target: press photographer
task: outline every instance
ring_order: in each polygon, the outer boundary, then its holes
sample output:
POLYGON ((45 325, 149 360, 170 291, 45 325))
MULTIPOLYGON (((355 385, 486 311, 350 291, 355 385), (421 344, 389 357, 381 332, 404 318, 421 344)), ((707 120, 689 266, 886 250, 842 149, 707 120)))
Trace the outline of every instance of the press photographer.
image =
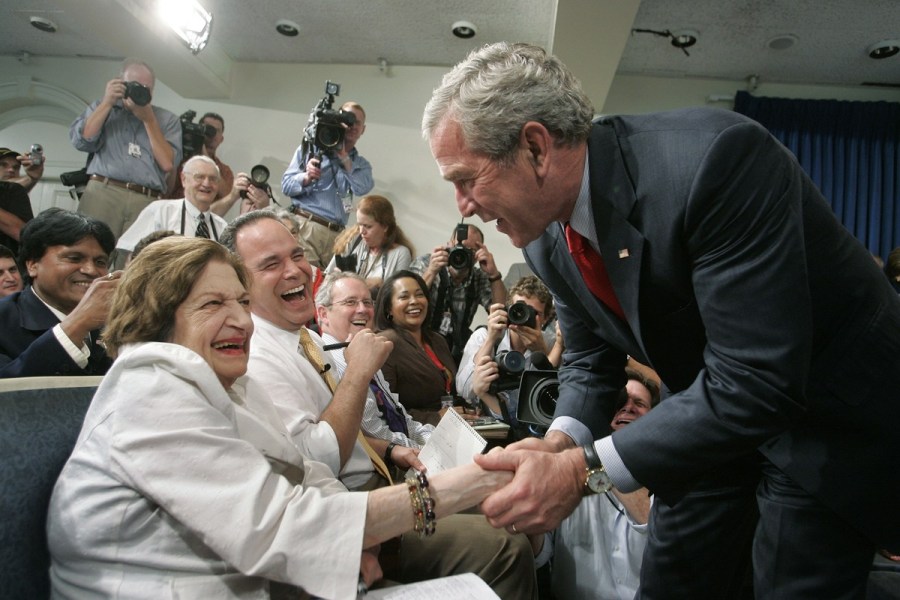
POLYGON ((340 91, 339 85, 329 81, 326 85, 325 95, 314 108, 304 129, 302 142, 295 152, 282 180, 282 192, 291 198, 291 209, 301 220, 301 234, 306 241, 307 256, 310 262, 324 269, 333 255, 334 241, 346 225, 349 213, 352 209, 354 196, 363 196, 374 187, 371 164, 356 150, 356 145, 365 130, 366 115, 362 107, 354 102, 346 102, 336 111, 333 104, 340 91))
POLYGON ((103 97, 93 103, 75 120, 70 129, 70 137, 76 150, 93 154, 88 163, 86 172, 90 177, 79 204, 79 212, 92 216, 108 224, 117 238, 149 203, 163 196, 174 178, 177 165, 181 162, 182 148, 181 123, 175 114, 152 104, 155 77, 150 66, 140 60, 128 59, 122 63, 121 74, 107 82, 103 97))
POLYGON ((542 325, 552 312, 552 297, 544 284, 534 276, 525 276, 509 292, 511 303, 509 307, 499 304, 492 304, 486 327, 477 329, 467 342, 457 376, 458 391, 469 403, 477 404, 479 399, 494 417, 509 422, 514 429, 519 425, 519 387, 524 373, 531 369, 549 370, 559 366, 563 349, 563 342, 560 335, 542 331, 542 325))

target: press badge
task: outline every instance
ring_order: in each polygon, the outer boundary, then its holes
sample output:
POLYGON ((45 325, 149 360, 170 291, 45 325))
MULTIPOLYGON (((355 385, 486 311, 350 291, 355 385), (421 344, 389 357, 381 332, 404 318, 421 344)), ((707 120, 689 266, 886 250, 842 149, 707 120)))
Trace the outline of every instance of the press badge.
POLYGON ((132 142, 128 144, 128 154, 133 157, 140 158, 142 154, 140 146, 132 142))
POLYGON ((341 196, 342 205, 345 213, 350 214, 352 210, 352 204, 353 198, 352 193, 350 193, 341 196))
POLYGON ((442 335, 450 335, 451 331, 451 313, 448 311, 444 313, 440 326, 439 331, 442 335))

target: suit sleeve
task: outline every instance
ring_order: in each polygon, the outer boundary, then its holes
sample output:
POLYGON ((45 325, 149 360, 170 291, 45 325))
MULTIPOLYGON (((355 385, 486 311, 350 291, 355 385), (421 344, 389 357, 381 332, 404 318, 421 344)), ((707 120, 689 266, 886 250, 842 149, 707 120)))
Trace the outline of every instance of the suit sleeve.
POLYGON ((78 375, 86 373, 76 363, 57 339, 51 328, 35 340, 22 352, 17 356, 12 356, 6 353, 6 348, 0 356, 0 378, 7 378, 64 375, 78 375))
MULTIPOLYGON (((703 351, 703 368, 690 386, 667 399, 639 421, 612 435, 615 447, 634 477, 668 502, 678 497, 692 481, 708 469, 749 452, 804 417, 804 390, 811 350, 812 324, 802 221, 802 173, 787 152, 759 125, 744 123, 724 129, 705 151, 687 197, 680 239, 686 249, 697 306, 708 341, 703 351)), ((678 340, 666 340, 669 352, 677 352, 678 340)))

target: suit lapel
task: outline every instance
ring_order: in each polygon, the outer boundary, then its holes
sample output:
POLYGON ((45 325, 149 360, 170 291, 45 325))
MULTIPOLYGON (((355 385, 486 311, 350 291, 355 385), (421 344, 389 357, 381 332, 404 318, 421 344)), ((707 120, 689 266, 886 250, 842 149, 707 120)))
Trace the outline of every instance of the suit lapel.
POLYGON ((60 321, 35 294, 30 284, 23 290, 19 301, 20 307, 20 326, 25 330, 39 332, 44 332, 54 327, 60 321))
POLYGON ((641 263, 645 240, 643 236, 627 219, 636 205, 632 183, 625 167, 612 123, 600 122, 595 124, 589 142, 589 173, 593 216, 599 248, 613 288, 626 316, 633 337, 641 347, 641 354, 647 355, 641 339, 640 302, 640 285, 641 263))

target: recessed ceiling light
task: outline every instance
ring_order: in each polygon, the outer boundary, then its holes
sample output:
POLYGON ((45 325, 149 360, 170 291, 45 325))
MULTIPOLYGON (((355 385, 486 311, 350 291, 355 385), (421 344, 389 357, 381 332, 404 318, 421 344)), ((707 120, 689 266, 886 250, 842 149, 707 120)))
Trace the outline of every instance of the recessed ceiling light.
POLYGON ((883 40, 869 47, 867 51, 870 58, 877 59, 881 59, 890 57, 900 53, 900 40, 883 40))
POLYGON ((296 37, 299 33, 299 25, 292 21, 285 19, 279 19, 276 23, 276 31, 281 34, 288 37, 296 37))
POLYGON ((683 30, 672 32, 671 44, 677 48, 685 48, 693 46, 697 41, 699 37, 699 32, 692 30, 683 30))
POLYGON ((43 17, 37 16, 30 16, 30 24, 37 29, 46 32, 50 33, 54 33, 58 30, 58 26, 52 21, 43 17))
POLYGON ((463 39, 469 39, 474 37, 477 33, 477 29, 475 25, 468 21, 457 21, 451 26, 451 30, 454 36, 463 39))
POLYGON ((796 44, 798 40, 797 36, 790 34, 782 34, 784 35, 779 35, 770 39, 767 43, 768 48, 775 50, 785 50, 796 44))

